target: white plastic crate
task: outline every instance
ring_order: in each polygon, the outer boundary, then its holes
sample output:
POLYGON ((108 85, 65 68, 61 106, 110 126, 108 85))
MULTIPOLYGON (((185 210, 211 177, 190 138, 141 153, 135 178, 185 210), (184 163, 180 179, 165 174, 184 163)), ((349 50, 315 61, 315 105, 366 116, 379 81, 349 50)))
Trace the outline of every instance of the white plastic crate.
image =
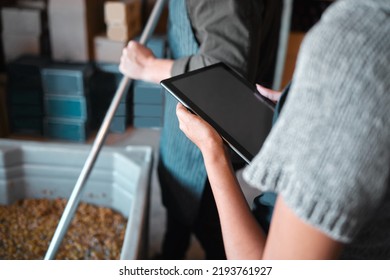
MULTIPOLYGON (((128 218, 124 241, 121 252, 120 259, 138 259, 146 257, 148 232, 147 233, 150 178, 152 162, 152 148, 147 146, 125 146, 121 147, 104 147, 100 152, 94 167, 83 191, 81 201, 100 206, 112 208, 128 218)), ((9 140, 0 140, 0 204, 6 205, 25 198, 69 198, 92 146, 83 144, 64 144, 9 140)))

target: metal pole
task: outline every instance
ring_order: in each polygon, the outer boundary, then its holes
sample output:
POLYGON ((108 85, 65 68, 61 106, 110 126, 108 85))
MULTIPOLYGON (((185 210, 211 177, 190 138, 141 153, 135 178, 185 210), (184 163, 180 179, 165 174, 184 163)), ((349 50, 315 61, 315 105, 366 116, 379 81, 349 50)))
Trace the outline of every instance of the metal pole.
POLYGON ((288 41, 290 30, 290 26, 292 14, 293 4, 293 0, 283 0, 283 6, 281 22, 279 38, 279 43, 277 55, 276 67, 275 71, 273 84, 272 88, 275 90, 280 90, 285 62, 288 45, 288 41))
MULTIPOLYGON (((44 259, 47 260, 54 259, 60 244, 78 207, 80 200, 83 188, 87 180, 96 161, 96 159, 102 147, 114 115, 124 94, 131 84, 132 80, 125 76, 121 80, 119 87, 118 87, 101 126, 93 143, 92 147, 77 181, 62 215, 47 251, 44 259)), ((166 0, 157 0, 155 5, 140 38, 140 43, 144 45, 153 33, 165 4, 166 0)))

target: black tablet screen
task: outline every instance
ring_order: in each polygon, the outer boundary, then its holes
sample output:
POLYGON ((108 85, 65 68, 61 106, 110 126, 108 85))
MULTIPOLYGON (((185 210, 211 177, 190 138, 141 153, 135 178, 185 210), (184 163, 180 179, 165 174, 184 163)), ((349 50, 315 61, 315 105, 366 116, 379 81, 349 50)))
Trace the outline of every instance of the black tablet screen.
MULTIPOLYGON (((202 70, 185 74, 180 79, 180 76, 174 77, 170 82, 171 86, 170 91, 176 91, 175 95, 181 99, 196 113, 202 117, 212 125, 225 139, 230 144, 245 156, 246 161, 250 161, 259 150, 265 138, 264 132, 265 120, 264 121, 265 110, 272 114, 272 112, 263 102, 259 100, 259 96, 255 88, 234 72, 223 64, 205 68, 202 70)), ((162 84, 164 87, 164 80, 162 84)))

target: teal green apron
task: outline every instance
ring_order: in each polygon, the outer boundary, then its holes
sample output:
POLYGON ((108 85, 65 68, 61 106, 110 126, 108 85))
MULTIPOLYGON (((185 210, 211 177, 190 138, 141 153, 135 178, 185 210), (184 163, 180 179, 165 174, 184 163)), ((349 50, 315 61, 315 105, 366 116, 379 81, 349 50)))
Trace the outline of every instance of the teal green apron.
MULTIPOLYGON (((163 204, 170 204, 174 207, 183 223, 191 225, 198 212, 200 200, 202 195, 205 183, 207 178, 202 156, 199 150, 182 132, 179 128, 178 120, 176 114, 176 107, 177 101, 170 94, 165 94, 165 102, 164 121, 161 135, 160 148, 160 159, 164 166, 166 171, 170 173, 169 177, 174 178, 173 182, 162 187, 168 189, 169 196, 163 204)), ((187 12, 185 0, 169 0, 169 7, 168 40, 170 47, 172 59, 190 56, 198 52, 199 46, 193 33, 189 17, 187 12), (175 24, 171 23, 175 20, 175 24)))

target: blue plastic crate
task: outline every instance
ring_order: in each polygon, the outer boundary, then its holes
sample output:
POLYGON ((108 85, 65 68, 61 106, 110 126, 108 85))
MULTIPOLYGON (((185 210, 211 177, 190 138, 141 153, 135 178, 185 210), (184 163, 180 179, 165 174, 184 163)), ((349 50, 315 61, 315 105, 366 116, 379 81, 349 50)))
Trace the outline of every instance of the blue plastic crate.
MULTIPOLYGON (((114 115, 114 116, 119 117, 127 117, 128 113, 128 107, 127 103, 123 102, 121 102, 118 106, 118 107, 114 115)), ((105 115, 107 111, 108 110, 102 110, 101 112, 105 115)))
POLYGON ((114 117, 110 126, 110 131, 116 133, 122 133, 126 131, 127 125, 127 118, 125 117, 114 117))
POLYGON ((8 88, 7 94, 8 104, 11 105, 39 105, 43 106, 43 92, 40 90, 28 89, 24 89, 8 88))
POLYGON ((11 118, 16 117, 40 117, 42 118, 44 114, 44 110, 42 105, 11 105, 9 108, 9 114, 11 118))
MULTIPOLYGON (((91 110, 96 113, 107 112, 108 109, 112 101, 113 96, 108 96, 107 94, 103 93, 96 93, 90 99, 89 98, 92 109, 91 110)), ((116 112, 116 115, 121 116, 126 115, 128 110, 127 110, 129 106, 128 101, 124 100, 120 102, 116 112)))
MULTIPOLYGON (((129 123, 129 121, 131 118, 131 113, 129 109, 125 103, 120 103, 118 109, 114 115, 114 119, 117 118, 122 118, 126 120, 126 123, 129 123)), ((92 126, 94 129, 99 128, 105 116, 106 116, 107 110, 101 110, 97 112, 96 111, 92 118, 91 119, 93 124, 92 125, 92 126)))
POLYGON ((9 119, 10 128, 11 132, 18 133, 29 134, 38 135, 42 135, 43 133, 43 118, 41 117, 13 117, 9 119))
POLYGON ((69 141, 82 142, 86 141, 88 136, 89 129, 87 121, 83 120, 70 119, 60 118, 45 118, 44 123, 44 135, 49 138, 65 140, 69 141))
POLYGON ((41 73, 41 69, 45 67, 49 64, 49 58, 27 55, 19 58, 8 63, 6 67, 6 70, 8 78, 8 87, 14 89, 35 90, 42 91, 41 73))
POLYGON ((46 95, 47 94, 54 95, 54 94, 65 95, 85 95, 88 93, 89 85, 89 80, 92 74, 92 69, 91 65, 87 64, 61 64, 57 65, 52 65, 41 70, 43 88, 46 95))
POLYGON ((92 95, 95 92, 99 92, 107 94, 111 96, 113 96, 120 83, 122 76, 118 74, 104 72, 100 71, 96 71, 93 76, 92 80, 91 81, 91 86, 90 91, 92 95))
POLYGON ((137 117, 162 117, 163 115, 163 106, 161 105, 150 105, 138 104, 134 104, 133 111, 134 116, 137 117))
MULTIPOLYGON (((99 63, 95 65, 95 70, 91 80, 91 95, 98 96, 98 99, 104 99, 109 102, 111 101, 119 85, 122 80, 123 76, 119 71, 119 65, 117 64, 103 63, 99 63)), ((125 102, 128 98, 130 91, 130 87, 123 95, 121 102, 125 102)))
POLYGON ((163 122, 162 118, 152 117, 135 117, 133 120, 133 126, 136 128, 149 128, 158 127, 162 127, 163 123, 163 122))
POLYGON ((164 100, 164 97, 161 86, 157 84, 140 81, 136 81, 134 82, 133 93, 133 102, 135 103, 146 104, 163 104, 164 100))
POLYGON ((46 95, 44 99, 45 101, 45 106, 46 116, 50 117, 63 118, 70 118, 82 120, 86 120, 88 117, 88 109, 87 98, 83 96, 72 96, 50 95, 46 95))

